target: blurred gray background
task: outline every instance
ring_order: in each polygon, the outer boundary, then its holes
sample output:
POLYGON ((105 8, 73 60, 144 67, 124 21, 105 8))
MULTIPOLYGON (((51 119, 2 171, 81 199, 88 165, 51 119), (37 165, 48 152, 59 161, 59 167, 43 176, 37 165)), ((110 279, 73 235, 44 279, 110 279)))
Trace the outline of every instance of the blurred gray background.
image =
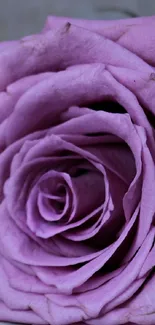
POLYGON ((79 17, 91 19, 111 19, 124 18, 130 16, 144 16, 151 15, 155 14, 155 0, 0 0, 0 40, 11 39, 15 39, 24 36, 28 34, 35 33, 41 30, 47 15, 51 14, 56 15, 70 16, 75 17, 79 17))

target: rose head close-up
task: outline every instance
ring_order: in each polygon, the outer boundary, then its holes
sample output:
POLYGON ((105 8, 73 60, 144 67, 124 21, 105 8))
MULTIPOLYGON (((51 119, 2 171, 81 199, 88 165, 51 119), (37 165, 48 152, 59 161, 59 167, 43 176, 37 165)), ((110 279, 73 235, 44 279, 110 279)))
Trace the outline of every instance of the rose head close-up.
POLYGON ((117 325, 124 324, 155 325, 155 155, 155 17, 139 18, 114 21, 89 21, 64 18, 49 17, 41 34, 28 36, 18 41, 9 41, 0 43, 0 206, 0 321, 14 322, 37 325, 117 325))

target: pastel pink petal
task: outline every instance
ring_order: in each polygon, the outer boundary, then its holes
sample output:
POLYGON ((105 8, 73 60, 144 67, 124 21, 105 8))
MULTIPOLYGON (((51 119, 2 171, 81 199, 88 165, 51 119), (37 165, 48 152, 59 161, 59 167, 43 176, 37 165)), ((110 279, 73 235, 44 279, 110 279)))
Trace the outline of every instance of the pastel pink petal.
POLYGON ((20 97, 29 89, 33 86, 37 84, 37 83, 50 77, 52 73, 48 72, 50 73, 46 72, 48 73, 44 73, 36 75, 23 78, 17 81, 12 84, 8 85, 6 91, 0 93, 0 103, 1 109, 0 118, 0 122, 1 122, 10 116, 10 115, 13 111, 16 104, 20 97))
MULTIPOLYGON (((75 317, 74 321, 78 322, 84 319, 90 324, 94 325, 97 317, 99 316, 99 314, 106 305, 108 303, 117 296, 127 289, 131 283, 135 280, 140 270, 151 247, 154 239, 154 230, 149 233, 142 246, 136 255, 122 273, 117 276, 109 282, 95 290, 91 291, 78 295, 70 295, 66 300, 64 295, 47 295, 53 304, 51 305, 53 314, 56 318, 56 316, 59 311, 59 318, 57 318, 57 325, 62 324, 63 320, 63 315, 65 315, 67 309, 67 314, 71 317, 75 317), (58 307, 54 308, 54 304, 58 307), (94 294, 96 298, 94 300, 94 294), (90 320, 92 317, 92 321, 90 320)), ((129 315, 125 321, 125 315, 124 310, 121 314, 124 318, 121 318, 121 322, 117 324, 125 323, 130 320, 129 315)), ((113 323, 107 322, 108 325, 113 323)), ((117 310, 116 315, 117 317, 117 310)))
POLYGON ((10 217, 4 203, 1 207, 0 219, 1 217, 3 221, 0 229, 0 233, 1 243, 0 252, 11 258, 16 261, 25 264, 43 266, 67 266, 85 262, 90 260, 101 254, 101 251, 93 252, 93 253, 88 250, 87 254, 83 256, 75 257, 71 257, 57 256, 54 254, 48 253, 46 250, 30 237, 19 229, 14 222, 10 217), (7 232, 7 239, 5 235, 7 232))
POLYGON ((155 16, 149 17, 141 17, 133 19, 126 19, 111 21, 96 20, 93 21, 63 17, 55 17, 49 16, 47 20, 45 25, 44 32, 48 30, 52 30, 54 28, 62 26, 68 22, 74 25, 82 27, 95 32, 101 35, 103 35, 107 38, 112 40, 126 48, 132 52, 136 54, 150 64, 155 65, 154 55, 153 54, 154 34, 155 20, 155 16), (139 35, 144 35, 140 37, 139 35), (138 37, 138 42, 136 41, 138 37))
POLYGON ((143 17, 133 18, 114 20, 88 20, 76 18, 68 17, 48 16, 45 23, 44 30, 42 31, 44 31, 58 27, 62 26, 66 23, 69 22, 72 24, 97 32, 106 36, 107 38, 109 34, 110 34, 112 38, 113 39, 117 38, 118 31, 122 31, 121 30, 133 25, 135 26, 144 24, 144 23, 148 24, 149 23, 154 23, 154 16, 148 17, 143 17))
POLYGON ((91 31, 72 25, 64 24, 64 27, 56 28, 39 35, 33 35, 29 37, 26 37, 15 44, 11 44, 4 49, 0 56, 0 63, 2 68, 1 87, 2 91, 6 86, 14 81, 30 74, 34 74, 51 70, 56 71, 65 67, 81 63, 98 62, 112 64, 118 66, 125 66, 136 69, 141 68, 151 70, 150 67, 135 55, 119 45, 91 31), (9 55, 6 56, 6 51, 7 53, 9 48, 9 55), (76 44, 80 44, 77 48, 76 44), (18 66, 17 63, 17 57, 18 59, 18 66))
POLYGON ((46 131, 39 131, 32 134, 30 134, 25 138, 23 138, 9 146, 0 154, 0 166, 1 164, 0 173, 0 195, 1 199, 3 197, 4 185, 5 182, 11 173, 12 171, 14 174, 14 170, 17 170, 21 165, 23 157, 23 151, 21 155, 21 153, 20 148, 21 150, 22 146, 28 143, 30 145, 32 140, 36 140, 37 138, 37 141, 42 137, 46 135, 46 131))
POLYGON ((143 266, 140 273, 139 278, 140 278, 147 275, 148 272, 152 270, 155 265, 155 245, 153 245, 153 246, 147 257, 143 266))
MULTIPOLYGON (((140 246, 148 233, 152 223, 154 216, 155 203, 153 194, 154 192, 154 183, 155 175, 154 166, 154 162, 147 146, 146 138, 145 134, 141 128, 137 127, 137 129, 138 133, 143 145, 142 146, 142 155, 143 175, 143 179, 141 197, 141 204, 140 211, 138 228, 133 246, 131 248, 125 259, 126 260, 130 259, 140 246), (146 217, 147 214, 147 219, 146 217)), ((130 199, 130 190, 128 194, 129 196, 130 199)))
MULTIPOLYGON (((36 234, 36 235, 40 237, 40 238, 47 239, 52 237, 63 233, 63 237, 74 240, 80 241, 80 235, 76 237, 76 233, 74 236, 74 230, 77 227, 82 225, 95 216, 96 216, 96 214, 101 212, 102 208, 102 206, 100 207, 91 213, 85 216, 85 217, 78 221, 73 222, 69 224, 58 226, 60 225, 49 225, 46 223, 42 224, 42 227, 38 227, 36 234), (73 235, 71 232, 71 234, 67 232, 71 229, 72 230, 73 228, 73 235), (65 232, 66 230, 66 234, 65 232)), ((92 236, 91 229, 90 227, 88 238, 92 236)), ((86 238, 87 238, 85 235, 83 236, 86 238)), ((95 227, 95 226, 96 225, 92 226, 95 227)), ((97 231, 98 233, 98 230, 97 231)))
MULTIPOLYGON (((147 115, 147 111, 146 109, 150 110, 154 115, 155 112, 153 102, 154 102, 155 84, 154 79, 155 81, 155 72, 150 73, 142 71, 136 71, 129 69, 120 67, 118 68, 113 66, 109 66, 108 69, 117 80, 122 84, 132 91, 136 96, 143 107, 147 115)), ((153 120, 151 121, 150 119, 150 122, 154 122, 153 120)))
POLYGON ((2 266, 1 265, 0 272, 0 279, 1 283, 0 290, 0 297, 9 309, 17 311, 26 311, 29 315, 29 311, 32 310, 34 314, 41 317, 43 322, 45 321, 50 322, 50 317, 48 314, 47 300, 45 296, 43 295, 38 295, 32 292, 28 294, 28 293, 16 290, 10 287, 7 277, 2 266), (41 310, 39 310, 40 306, 42 306, 41 310))
POLYGON ((133 322, 140 323, 143 325, 152 325, 155 321, 155 312, 154 314, 155 308, 154 294, 155 284, 155 278, 154 273, 151 278, 146 282, 145 286, 141 292, 131 300, 131 302, 127 306, 126 310, 130 316, 129 316, 131 321, 133 322))
POLYGON ((113 325, 128 324, 129 321, 130 323, 129 324, 153 325, 155 320, 154 311, 154 284, 155 280, 154 275, 147 282, 142 291, 141 289, 139 294, 132 296, 134 297, 129 300, 129 304, 128 302, 120 307, 104 315, 98 319, 89 321, 88 322, 89 325, 101 325, 105 323, 109 325, 113 325))
POLYGON ((10 308, 6 306, 3 302, 0 301, 0 317, 1 321, 6 322, 16 322, 23 323, 27 324, 32 323, 36 325, 40 325, 47 324, 49 323, 47 322, 37 315, 37 314, 30 310, 26 311, 22 310, 10 310, 10 308))
POLYGON ((105 70, 103 64, 96 64, 94 65, 83 65, 76 69, 61 72, 46 80, 41 82, 34 86, 21 97, 16 106, 14 112, 7 122, 7 129, 6 140, 8 144, 18 138, 27 134, 35 129, 36 130, 49 127, 56 123, 60 120, 60 116, 73 104, 80 105, 87 103, 102 101, 108 97, 119 102, 128 111, 135 122, 140 125, 145 126, 150 136, 150 142, 152 138, 152 131, 144 113, 135 97, 130 91, 115 80, 109 72, 105 70), (16 126, 18 121, 19 122, 18 129, 16 126), (68 88, 68 84, 70 84, 69 91, 68 88), (67 92, 68 96, 64 96, 67 92))
POLYGON ((29 293, 41 294, 52 293, 56 292, 56 291, 52 286, 48 286, 46 285, 42 282, 34 275, 31 274, 31 275, 24 272, 17 267, 16 267, 11 263, 7 260, 3 258, 2 264, 7 276, 9 284, 10 287, 18 291, 21 291, 29 293))
POLYGON ((62 282, 59 282, 58 287, 58 288, 61 292, 71 294, 73 289, 81 285, 86 281, 94 274, 104 266, 106 262, 110 259, 129 233, 134 223, 137 216, 137 212, 136 210, 132 218, 125 228, 121 235, 120 236, 116 241, 115 243, 111 245, 107 248, 103 249, 102 253, 97 257, 74 272, 70 276, 70 277, 63 278, 62 282))

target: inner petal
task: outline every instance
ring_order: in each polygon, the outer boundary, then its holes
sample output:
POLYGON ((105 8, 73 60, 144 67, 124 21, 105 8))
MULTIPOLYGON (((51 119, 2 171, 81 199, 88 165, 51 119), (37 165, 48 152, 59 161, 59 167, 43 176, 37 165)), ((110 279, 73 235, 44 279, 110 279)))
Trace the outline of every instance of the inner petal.
POLYGON ((72 205, 72 194, 68 187, 66 183, 65 176, 63 173, 59 173, 54 171, 52 171, 47 173, 47 174, 43 176, 39 183, 39 192, 37 200, 37 203, 38 209, 41 215, 45 220, 50 221, 58 221, 62 219, 60 218, 66 217, 69 210, 70 205, 72 205))
POLYGON ((75 219, 80 219, 84 217, 98 207, 103 203, 104 203, 105 197, 105 190, 104 177, 100 172, 94 171, 85 171, 83 174, 83 169, 81 175, 80 174, 75 177, 72 177, 72 182, 77 202, 76 206, 77 208, 74 216, 72 215, 75 219))
POLYGON ((50 221, 56 221, 60 220, 67 211, 68 206, 69 202, 69 197, 68 193, 66 193, 66 197, 58 197, 60 196, 50 194, 46 194, 42 192, 41 191, 38 195, 37 203, 38 207, 38 209, 45 220, 50 221))

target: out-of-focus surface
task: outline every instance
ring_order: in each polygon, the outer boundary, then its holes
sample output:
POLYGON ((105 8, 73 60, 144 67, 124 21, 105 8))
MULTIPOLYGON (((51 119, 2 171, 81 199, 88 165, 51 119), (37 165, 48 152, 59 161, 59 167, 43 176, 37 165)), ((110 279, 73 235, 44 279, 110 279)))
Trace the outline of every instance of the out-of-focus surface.
POLYGON ((48 14, 58 15, 87 18, 90 19, 110 19, 125 18, 131 15, 146 16, 155 14, 155 0, 85 0, 14 0, 0 0, 0 40, 9 39, 13 39, 18 38, 31 33, 35 33, 41 30, 42 27, 46 18, 48 14))

